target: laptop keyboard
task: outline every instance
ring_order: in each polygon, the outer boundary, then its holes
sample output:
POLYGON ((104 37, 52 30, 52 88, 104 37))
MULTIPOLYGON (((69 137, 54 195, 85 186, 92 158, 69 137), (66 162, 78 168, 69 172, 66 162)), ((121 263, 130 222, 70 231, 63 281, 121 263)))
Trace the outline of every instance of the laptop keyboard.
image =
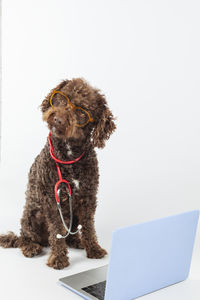
POLYGON ((96 284, 92 285, 82 288, 82 290, 83 290, 100 300, 104 300, 106 284, 106 281, 102 281, 104 282, 100 282, 96 284))

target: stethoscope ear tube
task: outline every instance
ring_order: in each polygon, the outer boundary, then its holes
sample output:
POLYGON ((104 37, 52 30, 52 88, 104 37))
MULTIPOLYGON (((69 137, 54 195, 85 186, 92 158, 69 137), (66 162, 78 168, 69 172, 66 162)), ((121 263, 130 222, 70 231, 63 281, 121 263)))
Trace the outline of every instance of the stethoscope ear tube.
POLYGON ((73 232, 71 231, 72 227, 73 219, 72 200, 71 196, 68 189, 68 193, 69 200, 70 214, 70 220, 69 229, 65 222, 62 212, 62 209, 60 204, 60 189, 57 190, 57 194, 59 201, 59 202, 57 202, 58 211, 59 211, 62 222, 67 232, 67 234, 63 236, 64 235, 58 234, 56 236, 58 239, 65 238, 71 234, 72 235, 77 234, 82 228, 81 224, 80 226, 79 224, 77 228, 77 231, 73 232))

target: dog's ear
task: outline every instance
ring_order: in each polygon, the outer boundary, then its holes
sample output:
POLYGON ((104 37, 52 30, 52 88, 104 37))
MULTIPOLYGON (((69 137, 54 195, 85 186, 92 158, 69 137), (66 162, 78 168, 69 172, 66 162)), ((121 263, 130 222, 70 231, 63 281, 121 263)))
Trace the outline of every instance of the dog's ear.
POLYGON ((45 98, 40 106, 40 108, 43 114, 50 106, 50 98, 53 91, 54 90, 59 90, 63 88, 69 81, 70 80, 64 80, 59 84, 58 84, 55 88, 50 91, 50 92, 45 98))
POLYGON ((113 115, 109 108, 108 108, 106 100, 104 96, 100 94, 98 90, 96 90, 97 104, 98 106, 96 111, 94 123, 94 127, 92 133, 92 142, 94 147, 103 148, 105 147, 105 141, 109 139, 111 134, 113 133, 116 128, 116 126, 114 122, 116 119, 113 115))

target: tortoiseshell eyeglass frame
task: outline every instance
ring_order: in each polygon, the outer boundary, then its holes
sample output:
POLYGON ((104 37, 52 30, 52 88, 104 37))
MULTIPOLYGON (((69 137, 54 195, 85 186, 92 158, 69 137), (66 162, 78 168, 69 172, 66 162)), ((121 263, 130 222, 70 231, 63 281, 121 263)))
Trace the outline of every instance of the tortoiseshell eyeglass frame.
POLYGON ((83 124, 77 124, 75 125, 79 127, 83 127, 85 126, 90 122, 94 122, 94 120, 91 116, 89 112, 81 107, 76 106, 72 104, 68 97, 63 92, 55 90, 54 89, 50 98, 50 104, 54 110, 54 107, 52 103, 52 100, 55 94, 59 94, 65 97, 65 98, 72 109, 72 110, 76 110, 77 109, 81 110, 85 113, 86 113, 88 117, 88 121, 83 124))

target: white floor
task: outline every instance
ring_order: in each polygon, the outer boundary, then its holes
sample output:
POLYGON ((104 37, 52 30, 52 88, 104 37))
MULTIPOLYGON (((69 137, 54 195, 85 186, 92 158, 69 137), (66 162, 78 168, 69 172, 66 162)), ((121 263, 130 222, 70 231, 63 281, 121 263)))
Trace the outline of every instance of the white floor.
MULTIPOLYGON (((52 300, 58 299, 63 300, 69 299, 74 300, 82 299, 79 296, 66 289, 58 284, 58 279, 62 277, 86 270, 92 268, 98 267, 108 263, 109 257, 104 258, 100 260, 87 259, 84 250, 69 249, 70 266, 63 270, 55 270, 48 267, 46 265, 49 249, 45 249, 43 255, 33 258, 25 258, 21 253, 19 249, 4 249, 0 248, 0 298, 8 300, 15 299, 28 300, 41 300, 45 299, 52 300)), ((200 300, 200 275, 199 240, 199 231, 196 240, 189 278, 185 281, 180 283, 147 295, 140 298, 146 300, 200 300)), ((109 240, 101 246, 103 246, 109 249, 109 240)))

